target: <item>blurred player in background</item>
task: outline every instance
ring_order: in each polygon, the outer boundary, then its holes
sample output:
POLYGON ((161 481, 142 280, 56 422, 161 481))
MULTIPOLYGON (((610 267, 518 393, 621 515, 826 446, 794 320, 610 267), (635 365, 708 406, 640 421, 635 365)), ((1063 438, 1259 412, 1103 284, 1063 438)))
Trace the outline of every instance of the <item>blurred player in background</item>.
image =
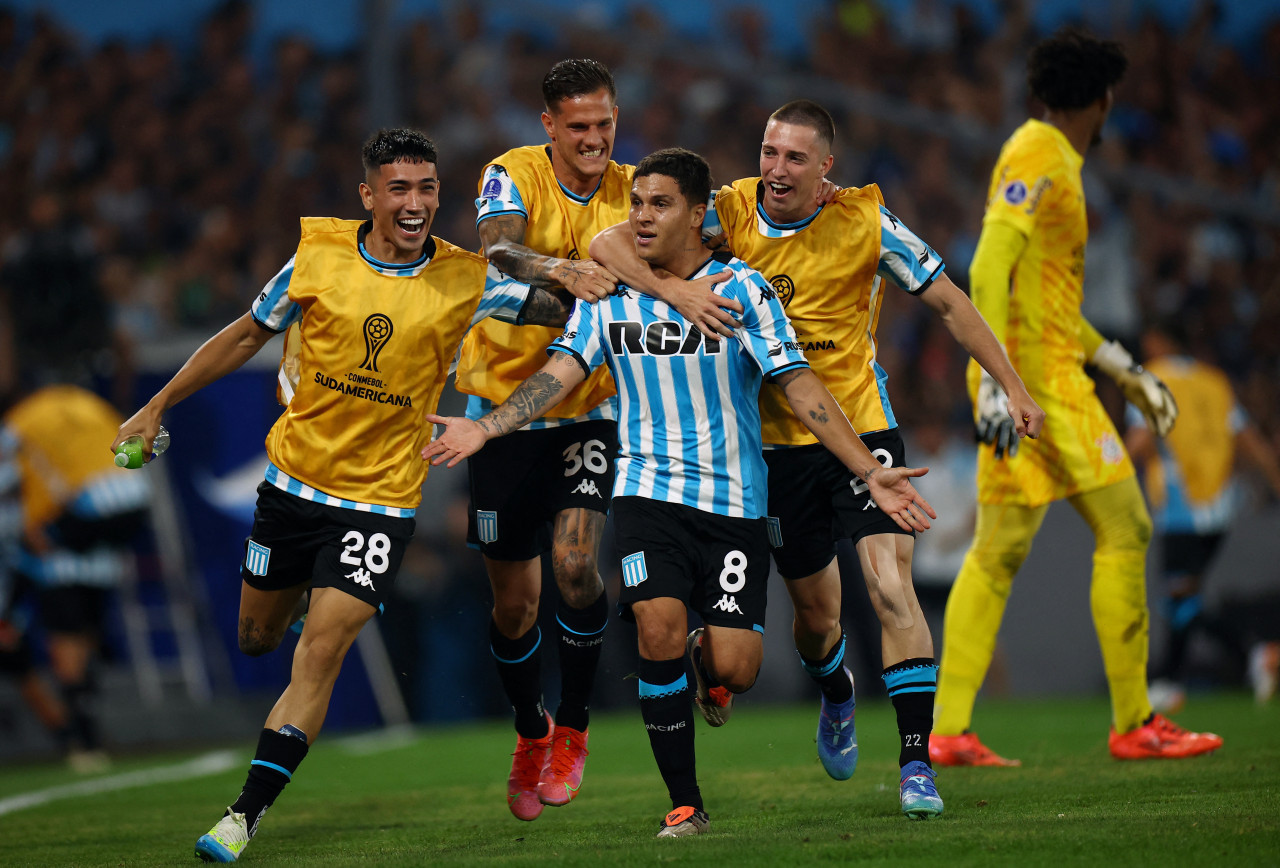
POLYGON ((0 431, 0 480, 0 498, 10 492, 10 513, 18 525, 9 565, 19 585, 35 593, 40 618, 46 634, 49 663, 61 694, 61 703, 50 703, 24 656, 26 641, 11 623, 8 632, 24 695, 45 724, 53 729, 73 768, 82 771, 101 770, 108 762, 93 704, 96 691, 95 664, 101 653, 105 621, 113 592, 130 568, 130 547, 146 522, 150 491, 145 475, 122 470, 101 447, 114 435, 122 417, 107 401, 76 385, 42 387, 20 399, 5 413, 0 431), (20 516, 11 506, 20 504, 20 516))
MULTIPOLYGON (((875 332, 886 282, 917 296, 941 318, 956 339, 1011 390, 1007 406, 1019 434, 1036 434, 1044 415, 1026 391, 999 343, 964 294, 945 276, 940 258, 885 208, 877 186, 840 190, 824 205, 826 176, 833 164, 834 122, 826 110, 810 100, 796 100, 774 111, 766 126, 760 153, 761 177, 743 179, 717 192, 703 235, 721 236, 736 255, 766 276, 787 312, 813 369, 829 387, 873 454, 887 467, 902 466, 906 456, 886 388, 887 377, 876 361, 875 332)), ((793 631, 802 666, 822 691, 817 743, 824 769, 838 781, 850 778, 857 763, 853 678, 846 666, 836 541, 847 537, 854 541, 868 591, 880 621, 883 676, 896 712, 900 739, 900 806, 910 818, 928 818, 943 812, 928 755, 935 673, 932 637, 911 583, 913 535, 873 501, 865 484, 807 428, 777 384, 767 383, 759 394, 765 456, 771 478, 768 513, 773 556, 795 607, 793 631)), ((652 286, 656 279, 636 258, 619 231, 611 230, 592 247, 626 281, 652 286)), ((727 717, 732 696, 721 691, 710 698, 722 707, 703 710, 708 719, 727 717)))
POLYGON ((359 191, 369 221, 304 218, 298 251, 261 292, 248 312, 206 342, 156 396, 119 428, 116 444, 135 432, 152 441, 165 409, 244 364, 274 335, 298 324, 297 358, 284 365, 299 374, 286 410, 268 433, 266 481, 259 485, 254 525, 243 558, 238 638, 241 651, 256 656, 277 648, 304 593, 310 593, 307 615, 293 658, 291 681, 267 717, 243 790, 212 830, 197 841, 196 854, 208 861, 235 861, 257 830, 260 819, 293 776, 322 727, 334 683, 348 649, 388 595, 412 532, 427 467, 413 458, 427 440, 421 416, 435 409, 452 361, 467 328, 486 316, 545 324, 566 321, 567 299, 511 280, 478 256, 428 234, 440 200, 436 148, 423 134, 410 130, 382 130, 369 139, 361 152, 365 173, 359 191))
MULTIPOLYGON (((546 805, 563 806, 578 795, 587 752, 590 701, 608 615, 608 602, 597 566, 598 550, 610 503, 618 445, 613 382, 607 370, 600 367, 546 416, 470 460, 471 512, 468 542, 483 553, 494 596, 489 646, 514 714, 517 741, 506 795, 511 812, 521 820, 534 820, 546 805), (556 613, 561 692, 554 719, 543 708, 542 637, 537 621, 542 583, 541 555, 549 551, 560 598, 556 613)), ((608 68, 593 59, 573 59, 557 62, 542 80, 543 124, 551 143, 512 149, 491 161, 479 182, 478 229, 487 258, 505 273, 534 286, 563 286, 580 299, 595 300, 612 292, 617 280, 597 262, 583 258, 595 233, 626 218, 633 169, 611 161, 618 113, 615 84, 608 68)), ((475 327, 465 341, 455 380, 458 390, 468 395, 467 418, 481 418, 545 363, 545 350, 559 332, 488 321, 475 327)), ((728 318, 703 289, 700 306, 684 307, 695 321, 714 322, 728 318)))
POLYGON ((1263 641, 1250 648, 1246 631, 1206 608, 1202 593, 1203 582, 1236 515, 1241 494, 1232 476, 1240 457, 1263 479, 1271 495, 1280 499, 1280 466, 1271 447, 1238 404, 1226 373, 1189 355, 1183 326, 1173 319, 1149 325, 1141 339, 1146 368, 1166 384, 1183 412, 1176 426, 1161 439, 1152 432, 1142 414, 1130 406, 1125 442, 1133 458, 1144 467, 1144 482, 1159 537, 1168 637, 1149 694, 1159 711, 1174 711, 1184 703, 1188 643, 1197 631, 1211 636, 1227 651, 1242 672, 1247 668, 1258 701, 1265 701, 1275 692, 1280 643, 1263 641))
POLYGON ((1113 721, 1108 747, 1115 758, 1182 757, 1209 752, 1223 743, 1216 735, 1187 732, 1151 710, 1147 694, 1148 617, 1145 594, 1145 558, 1152 527, 1131 462, 1082 365, 1087 358, 1113 378, 1162 435, 1168 433, 1177 415, 1177 407, 1161 381, 1140 367, 1118 343, 1106 341, 1080 314, 1087 226, 1081 179, 1084 152, 1098 139, 1127 63, 1120 45, 1067 29, 1036 45, 1028 59, 1030 92, 1046 106, 1045 120, 1027 120, 1005 144, 993 172, 982 231, 970 271, 971 295, 1048 416, 1040 439, 1022 443, 1010 437, 1002 389, 972 363, 967 374, 980 437, 988 446, 979 449, 978 516, 973 542, 947 602, 935 726, 929 750, 935 762, 946 765, 1016 765, 987 749, 969 728, 975 699, 989 666, 1008 594, 1051 502, 1067 498, 1095 535, 1091 605, 1111 694, 1113 721))
POLYGON ((498 408, 477 421, 428 417, 449 427, 423 454, 454 463, 547 410, 595 369, 607 363, 619 382, 619 429, 622 445, 614 505, 623 578, 622 605, 636 621, 640 654, 639 689, 643 720, 672 804, 657 837, 679 837, 703 833, 710 825, 696 777, 692 707, 683 656, 691 656, 698 686, 695 700, 714 726, 724 722, 708 699, 711 691, 742 693, 754 683, 762 659, 769 537, 764 521, 766 469, 761 453, 757 393, 763 376, 777 382, 797 414, 848 471, 867 483, 876 500, 903 530, 924 530, 934 513, 909 482, 925 470, 883 467, 859 439, 830 393, 809 369, 777 294, 760 274, 725 252, 709 255, 701 243, 701 229, 711 188, 710 171, 702 157, 681 148, 648 155, 636 168, 628 223, 638 257, 669 273, 695 277, 726 272, 732 277, 718 289, 745 309, 734 340, 711 341, 663 301, 620 285, 617 294, 593 306, 578 305, 562 336, 550 346, 551 359, 498 408), (687 606, 700 614, 706 626, 688 634, 687 606))

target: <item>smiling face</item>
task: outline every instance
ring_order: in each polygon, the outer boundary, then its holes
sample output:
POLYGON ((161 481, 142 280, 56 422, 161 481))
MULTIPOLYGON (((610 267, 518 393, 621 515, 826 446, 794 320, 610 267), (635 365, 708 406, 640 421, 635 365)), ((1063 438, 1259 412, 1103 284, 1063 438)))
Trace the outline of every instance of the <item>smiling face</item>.
POLYGON ((771 120, 766 125, 760 153, 760 174, 763 182, 765 211, 772 220, 781 223, 796 222, 812 214, 817 207, 817 195, 819 187, 834 162, 828 146, 813 127, 771 120))
POLYGON ((381 261, 391 263, 408 263, 420 258, 439 202, 439 186, 436 163, 399 161, 382 165, 366 174, 366 181, 360 185, 360 193, 365 209, 371 213, 373 226, 365 241, 368 254, 381 261))
POLYGON ((701 243, 700 232, 706 209, 705 203, 691 206, 680 190, 675 177, 659 174, 650 174, 635 178, 630 197, 631 204, 628 219, 639 258, 652 265, 664 268, 678 275, 688 274, 707 257, 701 243))
POLYGON ((551 141, 553 169, 558 180, 575 194, 586 196, 591 193, 604 173, 612 153, 618 109, 607 88, 601 88, 589 94, 564 99, 542 114, 543 125, 551 141))

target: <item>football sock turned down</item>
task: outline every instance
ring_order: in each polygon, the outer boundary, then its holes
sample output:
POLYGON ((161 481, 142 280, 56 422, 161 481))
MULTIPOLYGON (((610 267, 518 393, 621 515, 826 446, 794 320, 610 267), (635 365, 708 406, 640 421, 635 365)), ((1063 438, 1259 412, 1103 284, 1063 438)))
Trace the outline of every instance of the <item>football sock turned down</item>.
POLYGON ((683 659, 656 661, 641 657, 639 663, 639 694, 642 716, 659 771, 668 789, 672 807, 691 806, 701 810, 703 805, 696 777, 696 771, 691 693, 683 659))
POLYGON ((523 635, 515 639, 509 639, 502 635, 492 618, 490 624, 491 651, 507 696, 514 710, 516 731, 522 737, 529 739, 543 738, 548 734, 542 696, 541 669, 541 633, 536 624, 523 635))
POLYGON ((573 609, 561 600, 557 612, 557 621, 559 632, 559 659, 561 675, 561 698, 555 713, 555 724, 583 731, 587 729, 589 721, 589 704, 601 653, 608 616, 608 596, 603 590, 597 600, 582 609, 573 609))
POLYGON ((250 837, 256 834, 258 824, 267 808, 271 806, 287 784, 308 751, 307 736, 302 730, 286 724, 277 731, 265 729, 261 733, 257 750, 241 793, 231 808, 233 812, 245 814, 250 837))
POLYGON ((914 761, 921 761, 929 765, 929 739, 932 728, 937 676, 937 666, 932 658, 909 658, 884 670, 882 676, 896 712, 900 739, 900 767, 914 761))
POLYGON ((813 661, 799 654, 803 668, 820 688, 827 701, 834 704, 844 703, 853 696, 853 685, 844 672, 844 664, 846 641, 845 633, 842 629, 839 639, 825 657, 818 661, 813 661))

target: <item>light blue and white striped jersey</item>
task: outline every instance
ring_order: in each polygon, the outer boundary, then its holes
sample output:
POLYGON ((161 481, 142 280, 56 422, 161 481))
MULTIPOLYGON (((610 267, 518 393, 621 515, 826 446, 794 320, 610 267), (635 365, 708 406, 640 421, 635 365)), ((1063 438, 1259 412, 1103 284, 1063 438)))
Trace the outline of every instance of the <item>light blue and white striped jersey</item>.
POLYGON ((716 293, 741 301, 745 311, 734 338, 711 342, 664 302, 622 285, 617 294, 595 304, 577 303, 563 335, 548 347, 548 352, 569 352, 587 371, 607 362, 618 386, 620 458, 617 463, 614 496, 636 496, 683 505, 724 516, 754 519, 766 515, 767 473, 761 450, 760 416, 756 401, 763 376, 808 366, 774 288, 741 260, 718 256, 707 261, 690 279, 729 270, 735 277, 716 286, 716 293))

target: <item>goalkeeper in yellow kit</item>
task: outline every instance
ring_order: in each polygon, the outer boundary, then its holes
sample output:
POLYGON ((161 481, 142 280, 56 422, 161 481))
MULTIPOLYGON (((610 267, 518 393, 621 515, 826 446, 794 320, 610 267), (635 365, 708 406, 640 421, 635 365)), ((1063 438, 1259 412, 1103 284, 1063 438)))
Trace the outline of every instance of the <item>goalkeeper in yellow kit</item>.
POLYGON ((1145 594, 1145 559, 1152 528, 1132 463, 1083 366, 1087 360, 1112 377, 1159 435, 1169 432, 1178 410, 1165 384, 1136 364, 1120 344, 1105 340, 1080 314, 1087 226, 1081 178, 1084 151, 1097 140, 1127 62, 1120 46, 1068 28, 1035 46, 1028 61, 1028 84, 1033 95, 1047 108, 1043 120, 1027 120, 1004 145, 993 172, 982 231, 970 272, 972 301, 1005 347, 1033 397, 1047 412, 1040 438, 1020 442, 1013 434, 1001 388, 971 361, 968 380, 979 433, 978 514, 974 538, 948 600, 930 755, 936 765, 1017 765, 986 748, 969 728, 975 698, 987 671, 1012 582, 1052 501, 1066 498, 1093 530, 1096 542, 1090 599, 1112 701, 1111 754, 1120 759, 1185 757, 1213 751, 1223 743, 1217 735, 1187 732, 1153 711, 1147 698, 1148 618, 1145 594))

